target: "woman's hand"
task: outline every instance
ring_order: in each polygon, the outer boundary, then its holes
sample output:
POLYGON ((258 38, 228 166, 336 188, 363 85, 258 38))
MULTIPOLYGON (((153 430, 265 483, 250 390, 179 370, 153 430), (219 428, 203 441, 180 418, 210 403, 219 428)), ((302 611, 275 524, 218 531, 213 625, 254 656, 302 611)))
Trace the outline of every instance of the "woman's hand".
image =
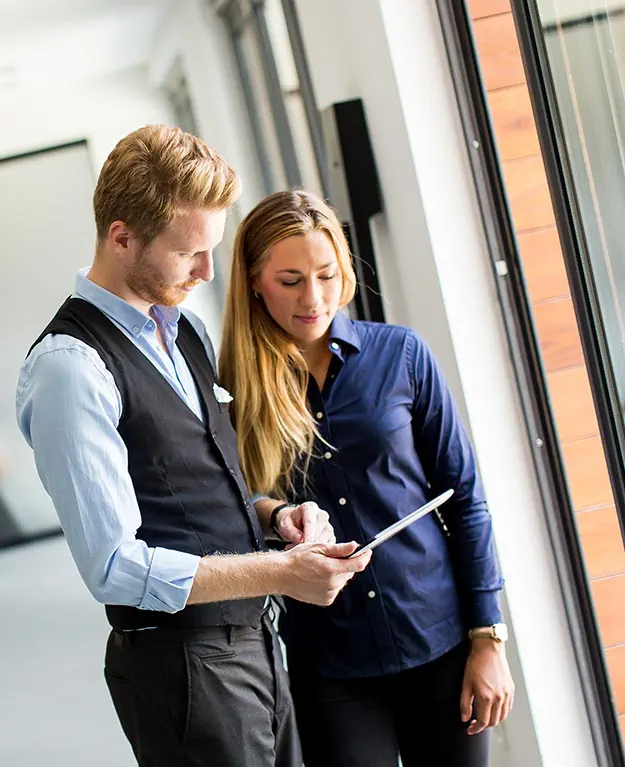
POLYGON ((487 728, 496 726, 506 719, 513 705, 514 693, 514 685, 505 653, 505 645, 486 638, 474 638, 472 642, 472 649, 466 664, 461 697, 461 715, 464 722, 471 722, 467 730, 470 735, 477 734, 487 728), (477 717, 472 719, 474 710, 477 717))
POLYGON ((333 528, 329 521, 329 515, 314 502, 309 501, 297 506, 289 506, 278 512, 276 520, 276 527, 282 539, 289 543, 287 549, 295 545, 303 543, 311 543, 334 544, 336 540, 333 528))

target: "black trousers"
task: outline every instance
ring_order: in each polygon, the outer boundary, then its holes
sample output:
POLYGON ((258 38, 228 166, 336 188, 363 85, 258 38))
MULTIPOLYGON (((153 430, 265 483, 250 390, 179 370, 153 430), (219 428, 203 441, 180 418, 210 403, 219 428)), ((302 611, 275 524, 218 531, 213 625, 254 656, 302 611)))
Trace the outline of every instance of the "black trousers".
POLYGON ((302 667, 290 662, 291 684, 306 767, 397 767, 399 754, 404 767, 488 767, 489 731, 469 736, 460 715, 461 688, 468 649, 464 643, 436 660, 421 667, 384 677, 344 680, 332 680, 313 676, 302 667))
POLYGON ((219 627, 191 630, 167 630, 157 629, 135 632, 111 632, 107 646, 105 676, 118 716, 140 767, 301 767, 302 759, 287 678, 274 629, 266 615, 259 628, 219 627))

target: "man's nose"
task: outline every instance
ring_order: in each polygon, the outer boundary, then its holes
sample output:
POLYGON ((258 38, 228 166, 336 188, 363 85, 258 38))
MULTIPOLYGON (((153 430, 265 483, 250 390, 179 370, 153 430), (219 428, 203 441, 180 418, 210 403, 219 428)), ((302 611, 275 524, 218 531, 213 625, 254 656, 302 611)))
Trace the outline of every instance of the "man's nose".
POLYGON ((198 259, 192 273, 193 276, 204 281, 208 282, 212 280, 214 276, 214 266, 212 253, 208 252, 198 255, 198 259))

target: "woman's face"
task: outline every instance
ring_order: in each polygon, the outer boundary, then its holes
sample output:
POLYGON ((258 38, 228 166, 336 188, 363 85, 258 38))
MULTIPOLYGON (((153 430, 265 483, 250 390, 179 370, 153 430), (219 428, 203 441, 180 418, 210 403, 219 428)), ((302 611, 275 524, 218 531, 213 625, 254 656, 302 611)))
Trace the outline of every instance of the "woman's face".
POLYGON ((317 231, 301 236, 294 236, 281 241, 271 248, 269 255, 260 275, 254 282, 253 288, 262 298, 269 313, 276 323, 292 337, 304 349, 310 348, 323 339, 339 307, 343 284, 335 250, 331 240, 322 232, 317 231))

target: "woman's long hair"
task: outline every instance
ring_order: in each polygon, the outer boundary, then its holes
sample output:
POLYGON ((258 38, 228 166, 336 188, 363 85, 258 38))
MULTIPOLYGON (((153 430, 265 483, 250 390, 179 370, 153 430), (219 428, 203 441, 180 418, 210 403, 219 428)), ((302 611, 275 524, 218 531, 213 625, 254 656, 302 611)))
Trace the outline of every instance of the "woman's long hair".
POLYGON ((296 190, 272 194, 259 203, 246 217, 239 227, 235 242, 225 313, 219 363, 220 382, 233 394, 233 422, 236 430, 241 467, 248 486, 254 492, 286 496, 293 487, 294 472, 300 457, 308 465, 317 431, 315 421, 307 406, 308 370, 302 353, 295 342, 269 315, 262 300, 254 296, 252 286, 264 267, 272 247, 282 240, 319 231, 326 235, 334 247, 342 280, 341 308, 350 302, 355 292, 356 281, 348 245, 341 225, 335 213, 323 200, 308 192, 296 190))

